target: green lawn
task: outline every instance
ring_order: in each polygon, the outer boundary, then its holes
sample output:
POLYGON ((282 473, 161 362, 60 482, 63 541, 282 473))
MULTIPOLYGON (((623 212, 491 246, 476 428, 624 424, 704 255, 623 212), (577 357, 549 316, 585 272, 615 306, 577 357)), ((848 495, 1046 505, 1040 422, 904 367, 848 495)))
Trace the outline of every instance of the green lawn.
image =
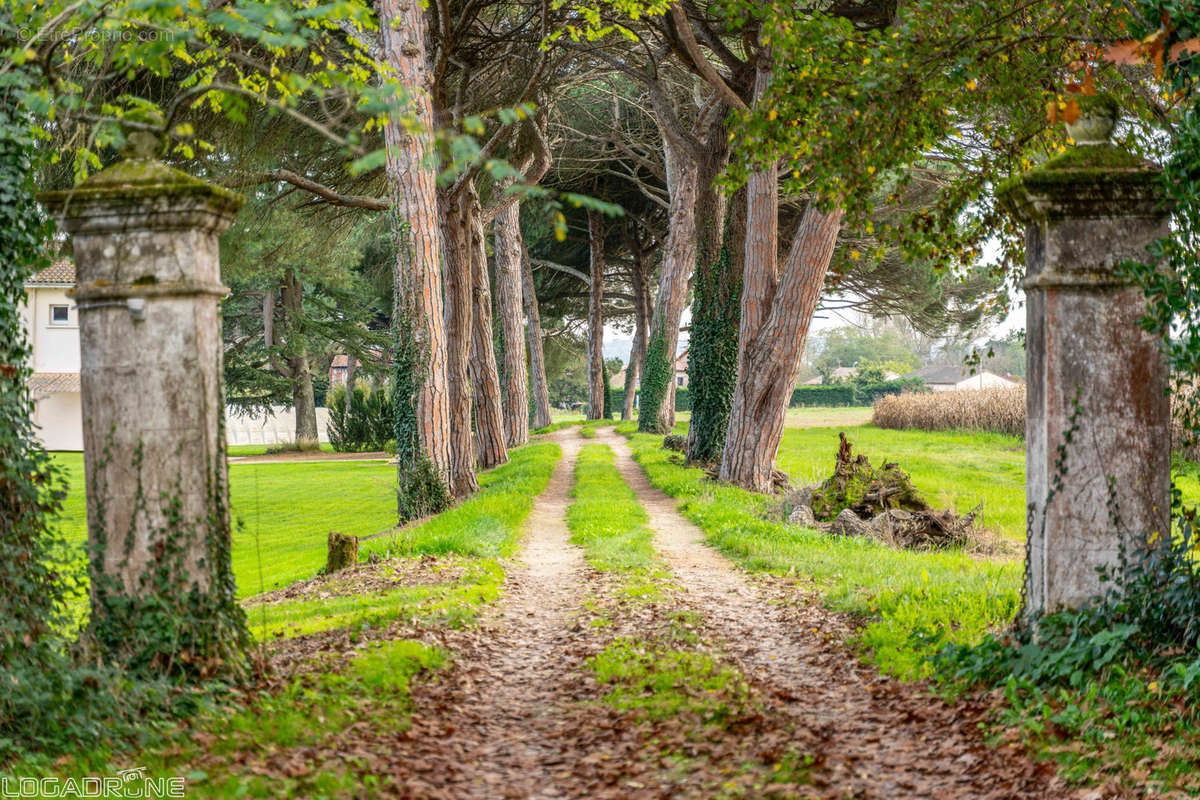
POLYGON ((817 483, 832 474, 838 446, 838 431, 845 431, 856 452, 866 454, 876 467, 893 460, 907 473, 932 505, 965 513, 983 503, 982 524, 1011 539, 1023 540, 1025 533, 1025 456, 1023 440, 996 434, 887 430, 867 426, 845 427, 786 429, 776 465, 798 485, 817 483))
MULTIPOLYGON (((313 462, 248 465, 230 464, 231 502, 234 522, 232 558, 239 597, 246 597, 312 576, 325 563, 327 535, 332 530, 363 537, 386 529, 395 524, 395 471, 385 462, 313 462)), ((68 539, 82 543, 86 540, 86 519, 82 453, 55 453, 54 461, 66 470, 71 488, 59 521, 68 539)))

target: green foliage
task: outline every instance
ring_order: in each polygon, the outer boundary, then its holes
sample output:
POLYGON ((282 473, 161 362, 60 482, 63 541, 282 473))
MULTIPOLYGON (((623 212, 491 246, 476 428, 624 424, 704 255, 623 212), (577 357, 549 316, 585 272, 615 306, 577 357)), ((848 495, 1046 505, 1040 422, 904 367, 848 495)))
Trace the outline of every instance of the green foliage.
POLYGON ((1048 745, 1065 738, 1082 738, 1085 747, 1061 750, 1071 774, 1090 777, 1098 766, 1119 762, 1127 770, 1133 767, 1168 783, 1194 772, 1194 759, 1187 757, 1200 716, 1196 710, 1200 695, 1200 581, 1195 562, 1196 538, 1191 519, 1185 519, 1178 534, 1166 541, 1122 547, 1117 565, 1100 569, 1104 592, 1081 610, 1056 612, 1002 635, 991 635, 975 645, 949 645, 939 656, 939 680, 957 691, 976 686, 1003 687, 1012 721, 1023 724, 1048 745))
POLYGON ((731 267, 730 244, 725 243, 715 258, 710 259, 703 253, 699 254, 689 350, 688 372, 691 397, 691 445, 687 455, 690 460, 701 462, 717 462, 722 455, 736 381, 742 276, 731 267))
POLYGON ((395 431, 395 410, 392 404, 392 393, 386 388, 373 390, 357 385, 352 393, 348 393, 343 385, 338 387, 329 395, 329 436, 335 452, 358 452, 381 451, 390 449, 395 431))
POLYGON ((639 432, 663 435, 670 432, 661 429, 658 413, 666 399, 671 383, 675 376, 674 372, 673 355, 666 352, 665 336, 661 331, 651 336, 644 359, 639 404, 638 428, 639 432))
MULTIPOLYGON (((259 604, 252 601, 246 604, 247 613, 257 634, 265 641, 279 637, 290 638, 327 630, 346 629, 353 631, 384 627, 396 620, 432 625, 459 627, 472 623, 482 607, 498 598, 504 581, 504 571, 495 559, 459 560, 442 556, 434 565, 433 574, 442 568, 450 571, 445 581, 424 583, 381 592, 365 592, 351 580, 342 587, 336 581, 322 585, 322 597, 314 599, 276 601, 259 604)), ((392 570, 386 561, 378 568, 386 574, 392 570)))
POLYGON ((870 331, 851 326, 845 326, 822 332, 819 337, 814 337, 815 353, 809 356, 814 367, 824 375, 839 367, 863 367, 870 364, 882 365, 888 361, 888 368, 900 374, 904 374, 920 366, 922 361, 911 345, 894 330, 870 331))
POLYGON ((602 365, 603 397, 603 419, 612 419, 614 409, 613 392, 610 383, 609 367, 607 361, 604 361, 602 365))

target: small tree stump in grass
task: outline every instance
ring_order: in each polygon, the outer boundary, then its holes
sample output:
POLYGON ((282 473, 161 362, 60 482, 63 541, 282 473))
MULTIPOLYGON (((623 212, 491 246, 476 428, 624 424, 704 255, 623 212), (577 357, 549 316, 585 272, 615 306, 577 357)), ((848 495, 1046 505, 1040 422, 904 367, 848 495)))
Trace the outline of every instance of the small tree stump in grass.
POLYGON ((326 573, 331 574, 356 565, 358 561, 358 547, 359 541, 358 537, 331 531, 328 538, 328 552, 326 573))

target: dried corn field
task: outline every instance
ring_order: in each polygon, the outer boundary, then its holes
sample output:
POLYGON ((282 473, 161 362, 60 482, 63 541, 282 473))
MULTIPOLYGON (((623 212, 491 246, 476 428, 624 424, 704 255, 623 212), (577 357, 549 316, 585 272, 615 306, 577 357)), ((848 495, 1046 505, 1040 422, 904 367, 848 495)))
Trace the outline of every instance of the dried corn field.
POLYGON ((926 393, 908 393, 880 398, 874 405, 872 422, 878 427, 896 429, 917 429, 930 431, 959 430, 996 432, 1017 436, 1024 436, 1026 410, 1024 386, 1008 388, 926 393))
MULTIPOLYGON (((1000 433, 1023 437, 1025 429, 1026 405, 1025 386, 1007 388, 927 393, 909 393, 881 398, 874 403, 872 421, 876 427, 894 429, 913 429, 931 431, 956 430, 1000 433)), ((1200 444, 1193 443, 1185 447, 1191 437, 1184 436, 1183 401, 1175 397, 1172 404, 1173 415, 1172 432, 1173 449, 1189 460, 1200 460, 1200 444)))

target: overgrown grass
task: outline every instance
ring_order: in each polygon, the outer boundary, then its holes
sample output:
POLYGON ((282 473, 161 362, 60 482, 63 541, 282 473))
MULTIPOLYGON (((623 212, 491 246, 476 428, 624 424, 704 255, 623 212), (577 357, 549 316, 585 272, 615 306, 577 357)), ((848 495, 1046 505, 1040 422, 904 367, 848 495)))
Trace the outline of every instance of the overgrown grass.
POLYGON ((581 449, 575 468, 575 485, 571 494, 576 499, 567 511, 567 523, 572 534, 571 541, 583 547, 588 561, 598 571, 628 572, 650 570, 656 563, 651 531, 647 528, 648 516, 637 500, 636 494, 624 481, 615 466, 613 454, 608 445, 592 444, 581 449))
POLYGON ((504 579, 504 571, 495 559, 472 559, 462 575, 441 582, 402 587, 386 592, 357 592, 313 599, 261 604, 249 603, 246 607, 248 621, 254 634, 262 639, 287 638, 336 629, 358 630, 385 626, 393 621, 402 620, 425 625, 460 627, 473 622, 481 608, 497 599, 504 579))
POLYGON ((635 711, 655 721, 684 714, 695 714, 706 724, 720 725, 744 710, 748 703, 748 688, 744 678, 735 670, 721 664, 708 653, 692 649, 676 649, 661 641, 650 643, 628 639, 619 639, 587 662, 598 682, 607 687, 601 701, 620 711, 635 711))
POLYGON ((373 645, 338 672, 304 674, 277 693, 262 693, 243 708, 197 720, 192 727, 178 730, 140 750, 133 758, 107 748, 79 754, 52 764, 17 764, 9 774, 83 778, 89 775, 113 775, 132 764, 144 767, 148 778, 186 777, 186 797, 289 797, 372 796, 382 786, 369 761, 345 756, 326 742, 353 724, 367 718, 382 730, 401 731, 408 726, 411 707, 409 685, 417 673, 441 668, 448 662, 446 653, 417 641, 396 640, 373 645), (305 768, 284 773, 277 767, 257 775, 256 767, 271 756, 295 750, 305 768))
POLYGON ((896 550, 874 542, 846 537, 832 537, 793 525, 765 519, 771 502, 768 498, 708 480, 700 469, 680 467, 661 445, 661 437, 632 433, 627 426, 618 429, 630 434, 634 455, 654 485, 683 502, 680 511, 704 530, 709 542, 748 569, 807 576, 830 609, 862 615, 861 643, 871 658, 886 672, 906 677, 927 676, 932 670, 929 659, 948 642, 974 642, 1008 624, 1016 613, 1022 572, 1020 563, 984 561, 957 552, 919 553, 896 550))
POLYGON ((445 512, 417 526, 397 529, 393 532, 364 543, 360 549, 360 557, 365 558, 374 552, 384 557, 450 554, 489 558, 504 558, 512 555, 516 548, 521 524, 532 509, 535 496, 546 488, 555 464, 561 457, 561 449, 555 442, 538 442, 511 451, 508 463, 479 476, 481 491, 445 512))

